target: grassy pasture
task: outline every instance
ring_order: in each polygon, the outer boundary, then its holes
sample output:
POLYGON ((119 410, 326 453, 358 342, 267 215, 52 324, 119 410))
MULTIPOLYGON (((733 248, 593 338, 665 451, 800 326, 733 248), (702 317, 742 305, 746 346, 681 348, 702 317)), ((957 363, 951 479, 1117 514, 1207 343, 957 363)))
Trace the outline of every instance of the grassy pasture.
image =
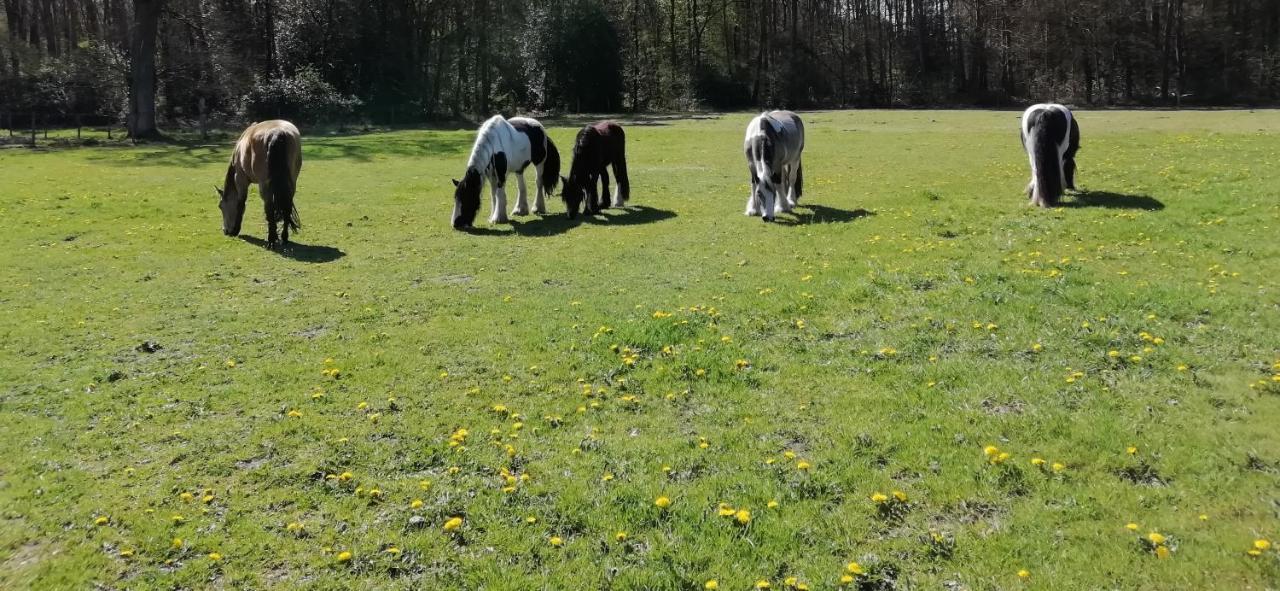
MULTIPOLYGON (((799 213, 770 226, 742 215, 748 184, 740 144, 749 113, 694 120, 647 120, 627 127, 634 207, 573 225, 553 199, 551 216, 488 227, 467 235, 449 229, 453 177, 460 177, 473 134, 469 129, 306 137, 298 203, 304 228, 291 251, 267 251, 259 198, 252 196, 243 240, 222 237, 213 187, 223 177, 229 144, 0 151, 0 305, 0 588, 631 589, 747 589, 764 580, 774 589, 1262 589, 1280 586, 1280 556, 1274 546, 1250 557, 1256 539, 1280 542, 1280 130, 1280 112, 1081 112, 1080 194, 1055 211, 1025 207, 1026 164, 1013 112, 809 112, 805 196, 799 213)), ((563 149, 577 130, 566 121, 550 131, 563 149)))

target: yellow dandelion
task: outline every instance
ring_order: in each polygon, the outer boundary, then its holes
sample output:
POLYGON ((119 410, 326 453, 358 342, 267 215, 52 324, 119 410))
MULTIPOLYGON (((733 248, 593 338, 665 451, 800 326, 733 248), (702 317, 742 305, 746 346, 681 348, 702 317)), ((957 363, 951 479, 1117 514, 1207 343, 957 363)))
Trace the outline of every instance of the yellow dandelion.
POLYGON ((338 562, 342 563, 349 562, 353 556, 352 552, 348 551, 343 551, 338 554, 336 558, 338 562))
POLYGON ((1256 539, 1253 544, 1254 548, 1260 551, 1265 551, 1271 548, 1271 542, 1266 539, 1256 539))
POLYGON ((1169 558, 1170 554, 1170 550, 1165 546, 1161 545, 1156 547, 1155 552, 1156 556, 1161 559, 1169 558))
POLYGON ((849 574, 856 575, 860 575, 864 574, 864 569, 856 562, 849 562, 846 566, 846 570, 849 574))
POLYGON ((771 583, 767 580, 762 580, 757 581, 754 586, 757 589, 767 589, 771 588, 771 583))
POLYGON ((704 584, 704 589, 711 591, 715 591, 719 589, 719 585, 717 579, 708 579, 704 584))
POLYGON ((302 417, 302 413, 296 409, 288 411, 287 416, 291 418, 298 418, 302 417))
POLYGON ((212 561, 217 562, 222 561, 223 557, 220 553, 216 552, 212 552, 207 555, 208 559, 212 561))
POLYGON ((1059 473, 1065 470, 1066 466, 1059 462, 1054 462, 1051 466, 1052 472, 1059 473))
POLYGON ((1140 528, 1138 524, 1133 522, 1130 522, 1125 525, 1125 528, 1131 531, 1136 531, 1140 528))
POLYGON ((1129 455, 1136 455, 1139 449, 1135 446, 1128 446, 1126 449, 1126 453, 1129 455))
POLYGON ((751 519, 751 514, 749 510, 745 509, 740 509, 734 514, 734 518, 737 523, 744 526, 750 523, 751 519))
POLYGON ((870 498, 874 504, 883 504, 888 501, 888 496, 879 492, 875 492, 877 493, 872 494, 870 498))
POLYGON ((176 537, 171 540, 171 548, 176 550, 181 549, 184 545, 184 539, 176 537))
POLYGON ((623 542, 627 540, 628 534, 624 531, 619 531, 615 533, 615 540, 619 542, 623 542))
POLYGON ((463 519, 460 517, 452 517, 443 524, 443 531, 448 532, 455 532, 460 529, 463 524, 463 519))
POLYGON ((1025 580, 1029 579, 1031 574, 1027 569, 1020 569, 1017 573, 1017 575, 1020 579, 1025 580))
POLYGON ((1147 535, 1147 539, 1151 544, 1156 545, 1163 545, 1166 541, 1166 537, 1158 532, 1149 532, 1147 535))
POLYGON ((796 465, 797 469, 802 471, 812 469, 812 464, 806 460, 799 460, 796 465))
POLYGON ((722 517, 730 517, 734 515, 737 510, 732 507, 724 503, 718 504, 718 515, 722 517))
POLYGON ((847 585, 852 584, 855 580, 853 576, 847 574, 841 576, 839 581, 841 585, 847 585))
POLYGON ((770 500, 767 504, 767 508, 773 509, 779 507, 779 502, 775 500, 770 500))
POLYGON ((194 499, 194 495, 189 492, 184 492, 179 495, 179 499, 184 502, 192 502, 194 499))
POLYGON ((549 544, 554 547, 559 547, 563 545, 563 539, 558 536, 552 536, 549 540, 549 544))
POLYGON ((1043 458, 1036 457, 1029 460, 1033 466, 1040 467, 1044 466, 1046 462, 1043 458))
POLYGON ((135 551, 131 548, 125 548, 120 550, 118 554, 122 558, 129 558, 135 555, 135 551))
POLYGON ((990 457, 994 457, 999 453, 999 449, 993 445, 988 445, 983 448, 983 452, 986 456, 990 457))
POLYGON ((94 521, 94 525, 101 526, 105 525, 109 523, 109 518, 105 516, 98 516, 94 521))
POLYGON ((300 532, 304 529, 304 525, 299 522, 291 522, 286 525, 286 530, 290 532, 300 532))
POLYGON ((669 508, 672 504, 672 500, 665 496, 659 496, 654 502, 655 506, 659 508, 664 509, 669 508))
POLYGON ((410 504, 410 509, 414 509, 414 510, 422 508, 424 506, 424 502, 420 499, 413 499, 410 504))
POLYGON ((901 491, 896 490, 892 492, 893 497, 898 501, 904 503, 908 501, 908 497, 905 493, 901 491))

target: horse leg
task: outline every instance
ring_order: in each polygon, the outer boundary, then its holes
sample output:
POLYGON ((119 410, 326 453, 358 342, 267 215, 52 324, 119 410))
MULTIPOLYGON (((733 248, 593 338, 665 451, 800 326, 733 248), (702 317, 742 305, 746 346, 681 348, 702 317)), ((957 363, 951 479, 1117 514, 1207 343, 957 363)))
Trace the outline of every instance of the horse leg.
POLYGON ((760 214, 759 207, 759 200, 757 199, 758 185, 759 181, 757 175, 754 162, 749 157, 750 190, 745 211, 745 215, 754 217, 760 214))
POLYGON ((523 171, 516 173, 518 183, 517 190, 517 202, 511 213, 514 216, 523 216, 529 214, 529 209, 527 197, 527 190, 523 171))
POLYGON ((506 215, 505 179, 495 179, 492 192, 493 206, 491 217, 489 221, 493 224, 504 223, 510 222, 506 215))
POLYGON ((788 166, 784 169, 783 178, 783 182, 780 188, 777 202, 778 212, 791 212, 794 206, 793 196, 794 188, 795 171, 793 166, 788 166))
POLYGON ((268 228, 268 234, 267 243, 269 248, 274 248, 278 245, 277 222, 276 209, 274 206, 274 196, 268 187, 264 184, 259 184, 259 190, 264 206, 264 210, 268 228))
POLYGON ((584 189, 585 193, 584 208, 584 213, 592 215, 600 213, 598 194, 598 178, 592 174, 587 174, 586 183, 584 189))
POLYGON ((536 177, 535 175, 535 188, 536 186, 535 197, 534 212, 538 214, 546 214, 546 206, 545 201, 546 193, 542 183, 544 164, 539 164, 535 166, 536 177))
POLYGON ((601 166, 600 174, 602 189, 599 195, 599 210, 603 210, 610 207, 610 180, 607 166, 601 166))

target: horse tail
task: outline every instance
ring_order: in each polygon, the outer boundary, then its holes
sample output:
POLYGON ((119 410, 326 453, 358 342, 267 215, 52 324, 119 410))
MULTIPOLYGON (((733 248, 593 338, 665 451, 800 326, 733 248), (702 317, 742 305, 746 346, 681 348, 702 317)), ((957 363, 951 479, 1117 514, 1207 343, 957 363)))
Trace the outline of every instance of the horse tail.
POLYGON ((796 200, 798 201, 803 194, 803 167, 802 160, 797 162, 796 179, 794 185, 796 200))
POLYGON ((1059 145, 1068 133, 1066 115, 1055 109, 1041 109, 1028 114, 1027 131, 1027 147, 1034 165, 1034 186, 1032 190, 1033 203, 1043 206, 1055 206, 1063 193, 1063 173, 1059 145))
POLYGON ((561 165, 560 154, 551 138, 548 134, 546 137, 546 157, 542 165, 542 173, 539 182, 546 194, 551 194, 559 181, 561 165))
POLYGON ((625 133, 619 125, 617 128, 618 148, 617 156, 613 164, 614 176, 618 187, 619 203, 624 204, 630 199, 630 190, 629 179, 626 160, 625 141, 625 133))
POLYGON ((278 133, 272 136, 267 145, 268 180, 272 195, 272 204, 277 218, 294 231, 300 230, 300 217, 293 202, 296 189, 291 163, 293 151, 301 147, 293 145, 296 141, 290 134, 278 133))

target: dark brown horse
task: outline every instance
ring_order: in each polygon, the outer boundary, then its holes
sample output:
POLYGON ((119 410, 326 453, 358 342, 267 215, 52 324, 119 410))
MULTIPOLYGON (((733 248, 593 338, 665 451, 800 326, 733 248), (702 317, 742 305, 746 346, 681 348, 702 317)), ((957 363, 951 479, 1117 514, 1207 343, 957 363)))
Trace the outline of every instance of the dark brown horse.
POLYGON ((240 233, 250 183, 257 183, 265 208, 265 214, 268 226, 268 246, 273 247, 287 245, 290 229, 300 230, 299 216, 294 203, 297 178, 302 164, 300 134, 297 128, 289 121, 271 120, 250 125, 242 134, 237 142, 227 171, 222 189, 214 189, 219 193, 224 235, 236 236, 240 233), (281 233, 277 234, 277 222, 282 222, 281 233))
POLYGON ((563 178, 562 196, 566 204, 569 218, 574 220, 585 202, 585 211, 587 215, 595 214, 608 207, 609 183, 608 166, 612 166, 618 187, 613 196, 612 207, 623 207, 629 199, 629 181, 625 156, 625 134, 622 127, 615 122, 605 121, 586 126, 578 133, 573 150, 573 160, 568 178, 563 178), (597 192, 596 182, 599 178, 602 184, 602 190, 597 192))

